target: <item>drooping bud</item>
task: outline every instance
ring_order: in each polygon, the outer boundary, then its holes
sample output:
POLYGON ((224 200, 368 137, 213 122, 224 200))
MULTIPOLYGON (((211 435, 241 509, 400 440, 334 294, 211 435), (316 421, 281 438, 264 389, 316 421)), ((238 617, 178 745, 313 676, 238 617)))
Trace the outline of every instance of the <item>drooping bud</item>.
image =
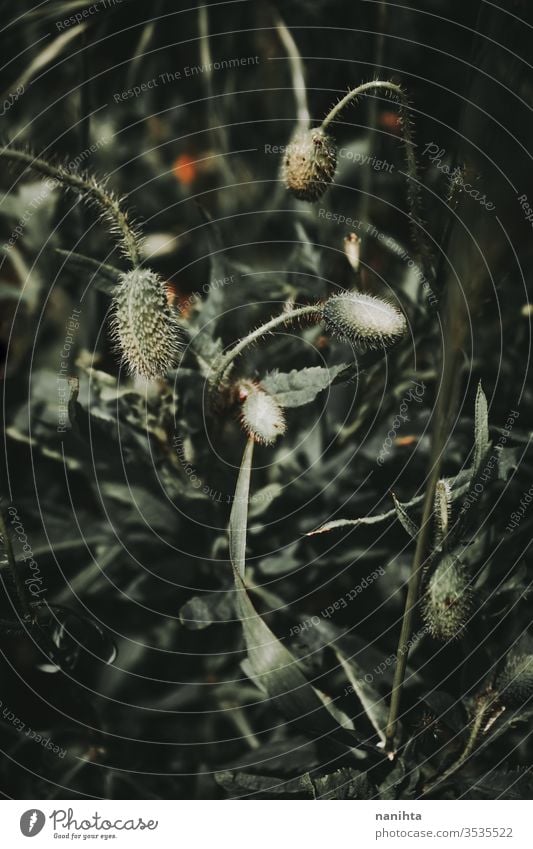
POLYGON ((503 668, 497 676, 494 687, 498 695, 500 702, 511 707, 519 707, 529 701, 533 695, 533 655, 509 655, 503 668))
POLYGON ((328 299, 323 306, 323 317, 329 330, 341 338, 354 344, 363 350, 383 346, 387 347, 395 343, 405 334, 407 327, 405 316, 395 305, 375 297, 357 292, 345 292, 328 299))
POLYGON ((442 559, 430 579, 424 600, 423 615, 429 631, 433 637, 443 641, 447 641, 458 637, 465 626, 471 607, 473 593, 469 583, 468 575, 457 557, 449 555, 442 559))
POLYGON ((336 147, 334 141, 320 127, 309 130, 296 132, 286 149, 283 162, 282 174, 286 187, 298 199, 308 201, 314 201, 319 199, 333 180, 335 173, 337 161, 336 147))
POLYGON ((113 313, 111 323, 112 335, 121 354, 123 362, 130 373, 149 378, 162 377, 175 363, 180 347, 178 327, 168 303, 166 288, 163 280, 152 271, 138 268, 121 275, 117 287, 112 306, 113 313))
POLYGON ((253 437, 256 442, 266 445, 272 445, 277 438, 285 433, 286 423, 282 409, 275 399, 257 385, 250 382, 242 385, 239 397, 244 398, 241 408, 241 422, 248 435, 253 437))

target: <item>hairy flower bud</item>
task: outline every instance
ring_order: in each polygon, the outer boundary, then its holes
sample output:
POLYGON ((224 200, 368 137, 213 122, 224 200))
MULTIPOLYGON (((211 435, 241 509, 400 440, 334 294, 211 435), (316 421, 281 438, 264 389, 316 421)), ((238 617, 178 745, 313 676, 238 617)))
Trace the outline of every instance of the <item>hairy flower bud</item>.
POLYGON ((393 304, 369 295, 357 292, 345 292, 327 299, 322 309, 324 319, 329 330, 341 338, 356 345, 362 350, 392 345, 404 335, 407 329, 406 319, 402 312, 393 304))
POLYGON ((249 435, 253 437, 256 442, 267 445, 273 444, 277 437, 284 434, 286 427, 283 411, 275 399, 255 384, 249 383, 242 386, 241 397, 245 396, 241 408, 241 420, 244 428, 249 435))
POLYGON ((320 127, 309 130, 296 132, 286 149, 283 163, 282 174, 286 187, 298 199, 308 201, 314 201, 319 199, 333 180, 335 174, 337 159, 335 143, 320 127))
POLYGON ((121 354, 123 362, 130 373, 149 378, 161 377, 174 365, 179 351, 179 330, 168 303, 166 288, 163 280, 152 271, 137 268, 121 275, 113 301, 113 312, 111 324, 112 335, 121 354))
POLYGON ((533 655, 511 655, 507 659, 503 668, 496 679, 494 687, 498 694, 500 702, 511 707, 519 707, 529 701, 533 695, 533 655))
POLYGON ((468 575, 458 559, 448 554, 439 564, 430 579, 424 600, 424 606, 423 615, 429 631, 436 639, 447 641, 459 636, 468 618, 473 594, 469 584, 468 575))

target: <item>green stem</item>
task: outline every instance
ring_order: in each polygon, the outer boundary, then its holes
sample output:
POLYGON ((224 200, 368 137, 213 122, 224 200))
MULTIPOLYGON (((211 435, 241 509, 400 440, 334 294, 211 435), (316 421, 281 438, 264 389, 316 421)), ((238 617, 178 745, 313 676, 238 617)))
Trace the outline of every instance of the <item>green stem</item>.
POLYGON ((303 317, 312 316, 321 316, 321 308, 317 305, 311 305, 309 306, 299 307, 283 313, 273 318, 265 324, 260 326, 238 342, 237 344, 218 359, 213 368, 213 374, 210 382, 213 389, 218 388, 225 378, 229 369, 236 358, 250 345, 279 326, 303 317))
POLYGON ((91 258, 79 253, 73 251, 56 248, 56 253, 67 261, 89 270, 104 277, 116 285, 122 273, 119 269, 111 265, 91 258))
POLYGON ((141 254, 137 235, 129 223, 127 213, 122 210, 120 202, 112 193, 106 191, 98 181, 85 178, 60 166, 56 166, 22 151, 1 147, 0 155, 19 163, 23 164, 75 191, 86 198, 94 201, 111 221, 121 235, 123 252, 135 267, 141 263, 141 254))
POLYGON ((409 103, 403 88, 399 85, 389 81, 375 80, 364 83, 347 93, 331 110, 322 122, 321 129, 325 131, 331 122, 335 120, 346 106, 361 95, 371 90, 383 90, 398 97, 402 129, 402 136, 405 152, 408 182, 407 189, 407 198, 412 227, 413 236, 422 263, 425 276, 430 280, 434 277, 430 253, 423 236, 424 230, 420 208, 420 184, 419 180, 409 115, 409 103))
POLYGON ((417 603, 431 526, 431 520, 435 496, 436 486, 440 476, 441 461, 439 456, 433 466, 430 479, 425 494, 421 525, 417 538, 416 548, 408 584, 407 596, 406 600, 397 652, 397 659, 391 695, 391 700, 388 720, 386 730, 386 750, 390 753, 394 753, 394 740, 401 699, 401 694, 407 665, 412 625, 417 603))

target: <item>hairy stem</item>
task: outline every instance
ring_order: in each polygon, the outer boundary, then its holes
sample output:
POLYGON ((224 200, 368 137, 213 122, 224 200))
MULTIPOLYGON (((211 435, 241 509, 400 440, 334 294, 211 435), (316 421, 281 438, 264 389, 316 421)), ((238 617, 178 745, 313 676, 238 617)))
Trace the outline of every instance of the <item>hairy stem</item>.
POLYGON ((134 266, 138 266, 141 261, 141 253, 137 234, 130 224, 127 213, 122 209, 120 201, 111 193, 105 190, 99 182, 72 172, 60 166, 56 166, 42 159, 37 158, 25 152, 5 147, 1 147, 0 155, 29 167, 46 176, 58 181, 62 185, 77 192, 88 200, 93 200, 103 213, 112 223, 120 235, 122 248, 124 253, 134 266))
POLYGON ((409 115, 409 105, 407 97, 402 87, 390 81, 376 80, 364 83, 347 93, 331 110, 322 122, 321 129, 325 131, 331 122, 335 120, 345 107, 360 96, 371 90, 382 90, 398 98, 402 130, 402 136, 405 152, 407 171, 407 198, 412 228, 413 237, 427 278, 433 278, 434 274, 430 254, 423 236, 424 230, 420 208, 420 184, 419 180, 409 115))
POLYGON ((210 380, 212 388, 216 389, 224 380, 230 367, 235 359, 250 345, 279 326, 298 319, 309 316, 321 316, 321 310, 319 306, 315 305, 299 307, 283 313, 273 318, 265 324, 258 327, 248 335, 242 339, 232 348, 220 357, 214 366, 212 378, 210 380))
POLYGON ((423 791, 423 796, 430 794, 435 788, 439 784, 446 780, 458 771, 466 762, 475 749, 487 715, 494 705, 494 697, 490 694, 486 694, 479 704, 478 709, 473 719, 469 736, 465 748, 461 754, 445 771, 426 786, 423 791))

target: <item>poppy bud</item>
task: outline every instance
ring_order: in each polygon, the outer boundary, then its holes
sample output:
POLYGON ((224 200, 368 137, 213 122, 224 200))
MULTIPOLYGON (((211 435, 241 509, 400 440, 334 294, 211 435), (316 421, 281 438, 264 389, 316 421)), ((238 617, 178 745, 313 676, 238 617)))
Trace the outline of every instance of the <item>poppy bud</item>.
POLYGON ((113 312, 111 324, 113 338, 121 354, 123 362, 130 373, 149 378, 162 377, 175 363, 179 349, 179 330, 168 303, 166 288, 163 280, 152 271, 137 268, 129 272, 122 274, 117 285, 112 307, 113 312))
POLYGON ((336 147, 334 141, 320 127, 309 130, 296 132, 286 150, 283 163, 282 175, 287 189, 298 199, 308 201, 314 201, 319 199, 333 180, 335 173, 337 161, 336 147))
POLYGON ((470 612, 473 592, 469 584, 468 575, 457 557, 449 555, 442 559, 430 579, 424 601, 423 615, 431 635, 437 639, 447 641, 459 636, 465 625, 470 612))
POLYGON ((356 345, 361 349, 374 348, 391 345, 397 341, 405 334, 407 327, 405 316, 397 307, 388 302, 369 295, 356 292, 346 292, 333 296, 326 301, 322 309, 327 328, 340 337, 356 345))

